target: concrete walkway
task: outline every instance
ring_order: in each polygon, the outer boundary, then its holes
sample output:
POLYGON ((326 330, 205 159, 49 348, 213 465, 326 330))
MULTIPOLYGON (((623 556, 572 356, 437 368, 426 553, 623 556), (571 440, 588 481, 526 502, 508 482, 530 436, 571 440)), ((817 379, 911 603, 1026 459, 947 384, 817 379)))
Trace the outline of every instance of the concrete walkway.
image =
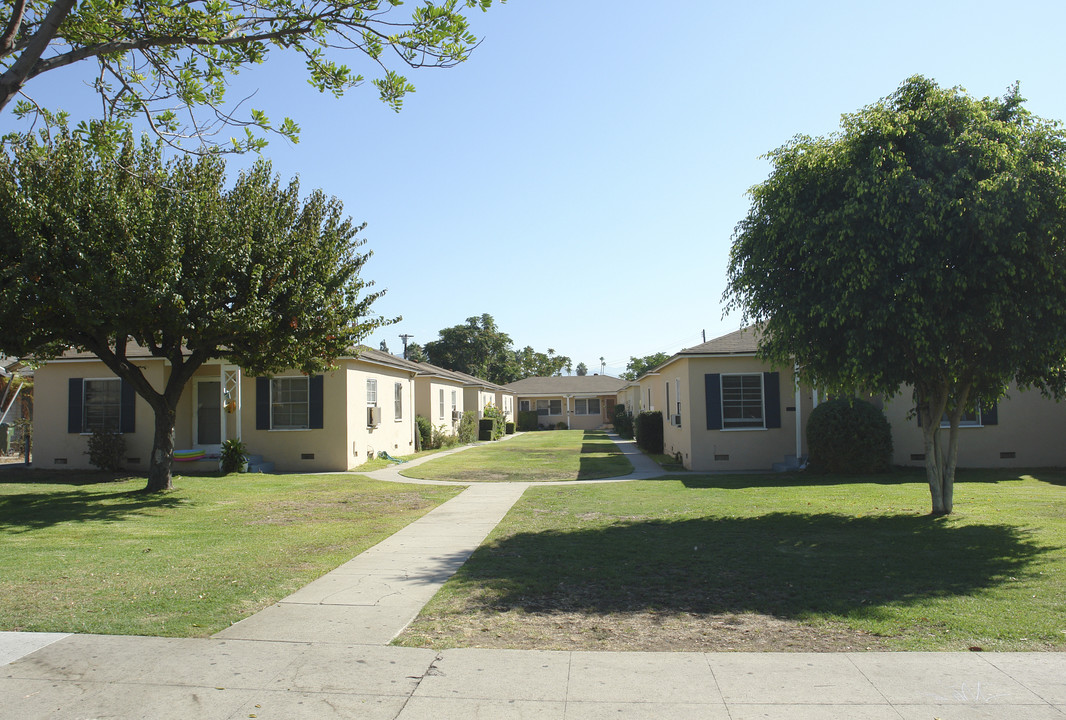
MULTIPOLYGON (((440 651, 387 646, 463 563, 531 483, 479 483, 472 486, 381 543, 276 604, 208 639, 194 639, 18 633, 0 633, 0 717, 31 718, 236 718, 501 719, 698 718, 732 720, 758 718, 876 720, 885 719, 1066 719, 1066 653, 860 653, 838 654, 741 653, 609 653, 457 649, 440 651)), ((635 467, 624 479, 648 479, 664 474, 633 445, 615 438, 635 467)), ((403 464, 369 474, 398 482, 458 483, 402 479, 403 464)))

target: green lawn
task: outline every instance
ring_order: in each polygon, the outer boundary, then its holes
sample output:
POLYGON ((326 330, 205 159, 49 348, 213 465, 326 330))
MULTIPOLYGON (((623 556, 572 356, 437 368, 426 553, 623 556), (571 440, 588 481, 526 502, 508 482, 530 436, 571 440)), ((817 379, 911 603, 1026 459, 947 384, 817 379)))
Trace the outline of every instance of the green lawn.
POLYGON ((0 472, 0 630, 47 631, 192 637, 210 635, 280 599, 365 550, 459 492, 462 488, 406 485, 372 481, 362 476, 248 475, 221 477, 175 477, 175 491, 159 495, 143 494, 144 478, 95 483, 102 475, 6 469, 0 472), (71 483, 79 477, 88 484, 71 483))
POLYGON ((928 516, 929 492, 920 471, 845 480, 808 475, 687 476, 672 479, 619 484, 531 488, 473 556, 397 641, 404 645, 630 649, 705 649, 737 622, 769 638, 768 645, 738 645, 731 649, 841 649, 858 645, 907 650, 1066 650, 1066 472, 961 471, 955 495, 956 513, 942 519, 928 516), (788 639, 787 647, 773 641, 772 632, 788 639), (829 636, 843 638, 838 645, 820 642, 829 636))
POLYGON ((401 475, 420 479, 455 480, 464 482, 505 481, 535 482, 598 479, 621 476, 632 472, 632 465, 605 433, 579 430, 528 432, 504 440, 488 443, 411 468, 401 470, 401 475))

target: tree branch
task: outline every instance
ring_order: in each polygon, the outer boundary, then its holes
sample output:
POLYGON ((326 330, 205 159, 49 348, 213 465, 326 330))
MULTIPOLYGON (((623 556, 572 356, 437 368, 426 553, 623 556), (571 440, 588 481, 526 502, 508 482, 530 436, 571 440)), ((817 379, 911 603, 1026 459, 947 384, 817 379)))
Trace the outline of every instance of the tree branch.
POLYGON ((61 24, 72 11, 77 0, 56 0, 45 17, 40 26, 18 58, 0 78, 0 112, 21 89, 25 82, 37 73, 33 72, 39 62, 41 56, 56 35, 61 24))

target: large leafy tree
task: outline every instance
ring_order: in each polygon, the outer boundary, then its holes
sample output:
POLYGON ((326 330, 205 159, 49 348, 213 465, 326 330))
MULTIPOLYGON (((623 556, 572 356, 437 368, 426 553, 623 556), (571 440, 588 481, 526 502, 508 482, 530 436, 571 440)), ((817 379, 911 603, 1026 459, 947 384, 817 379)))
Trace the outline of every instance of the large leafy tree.
POLYGON ((497 383, 506 383, 517 379, 517 369, 510 336, 499 329, 493 317, 486 313, 479 316, 468 317, 465 323, 440 330, 438 334, 438 339, 425 344, 424 349, 430 363, 448 369, 462 372, 497 383))
POLYGON ((661 352, 641 357, 635 357, 631 356, 627 366, 626 371, 622 373, 622 379, 631 380, 635 380, 651 370, 666 362, 670 356, 664 352, 661 352))
POLYGON ((766 359, 791 368, 795 361, 805 381, 840 388, 858 388, 890 396, 911 388, 924 435, 926 466, 934 514, 952 512, 959 422, 966 411, 995 402, 1011 381, 1057 395, 1063 391, 1066 350, 1066 138, 1060 126, 1030 114, 1015 85, 1001 98, 974 99, 958 88, 944 89, 924 77, 912 77, 887 98, 843 118, 840 132, 822 139, 800 136, 768 155, 773 167, 768 179, 751 190, 752 208, 738 226, 732 247, 725 298, 729 309, 742 308, 746 319, 762 325, 759 352, 766 359), (949 420, 946 443, 940 430, 943 416, 949 420))
POLYGON ((159 136, 176 145, 190 138, 205 142, 229 126, 244 126, 245 136, 232 141, 236 150, 257 149, 265 143, 259 131, 272 129, 294 138, 299 128, 288 118, 276 126, 262 113, 253 109, 243 118, 225 101, 228 78, 251 66, 262 63, 274 49, 300 57, 306 64, 308 81, 321 91, 338 95, 364 82, 364 76, 341 61, 353 56, 377 75, 372 80, 382 100, 397 110, 413 87, 399 70, 423 67, 450 67, 466 60, 478 41, 470 31, 464 11, 471 8, 487 9, 493 0, 419 1, 407 16, 397 0, 253 0, 127 1, 11 0, 0 11, 0 111, 21 94, 18 113, 39 111, 25 90, 34 79, 46 73, 86 61, 96 63, 94 86, 103 101, 104 120, 126 120, 140 115, 159 136))
POLYGON ((282 184, 265 161, 259 161, 228 189, 222 160, 217 155, 164 161, 159 143, 137 142, 130 133, 119 146, 62 132, 37 138, 25 137, 8 146, 0 157, 0 345, 13 354, 50 357, 71 346, 92 351, 117 375, 129 382, 154 410, 155 428, 147 490, 158 491, 170 488, 176 404, 196 369, 211 358, 224 358, 258 375, 293 367, 309 373, 322 370, 384 321, 369 317, 370 305, 382 292, 369 292, 359 273, 370 253, 360 253, 359 227, 343 216, 340 202, 317 190, 301 200, 298 182, 282 184), (154 387, 126 352, 131 339, 170 364, 170 373, 163 388, 154 387))

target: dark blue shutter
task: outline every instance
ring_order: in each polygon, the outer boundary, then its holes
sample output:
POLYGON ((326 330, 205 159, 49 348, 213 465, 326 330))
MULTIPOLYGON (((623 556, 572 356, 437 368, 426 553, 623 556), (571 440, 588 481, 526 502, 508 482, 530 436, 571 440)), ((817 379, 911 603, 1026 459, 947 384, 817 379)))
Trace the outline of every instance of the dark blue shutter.
POLYGON ((987 410, 982 408, 981 417, 982 425, 998 425, 998 404, 993 402, 987 410))
POLYGON ((255 413, 257 430, 270 430, 270 378, 262 377, 256 377, 256 408, 255 413))
POLYGON ((120 383, 120 420, 119 433, 134 433, 136 429, 136 419, 135 415, 136 399, 136 393, 132 385, 125 380, 121 378, 120 383))
POLYGON ((309 401, 308 414, 309 428, 314 429, 322 429, 324 426, 323 414, 324 392, 324 375, 315 375, 310 377, 309 382, 309 401))
POLYGON ((81 433, 83 429, 82 425, 83 405, 83 378, 70 378, 68 381, 68 433, 81 433))
POLYGON ((722 426, 721 399, 721 391, 720 374, 705 374, 705 385, 707 428, 709 430, 720 430, 722 426))
POLYGON ((778 372, 764 372, 764 415, 766 428, 781 428, 781 421, 780 381, 778 372))

